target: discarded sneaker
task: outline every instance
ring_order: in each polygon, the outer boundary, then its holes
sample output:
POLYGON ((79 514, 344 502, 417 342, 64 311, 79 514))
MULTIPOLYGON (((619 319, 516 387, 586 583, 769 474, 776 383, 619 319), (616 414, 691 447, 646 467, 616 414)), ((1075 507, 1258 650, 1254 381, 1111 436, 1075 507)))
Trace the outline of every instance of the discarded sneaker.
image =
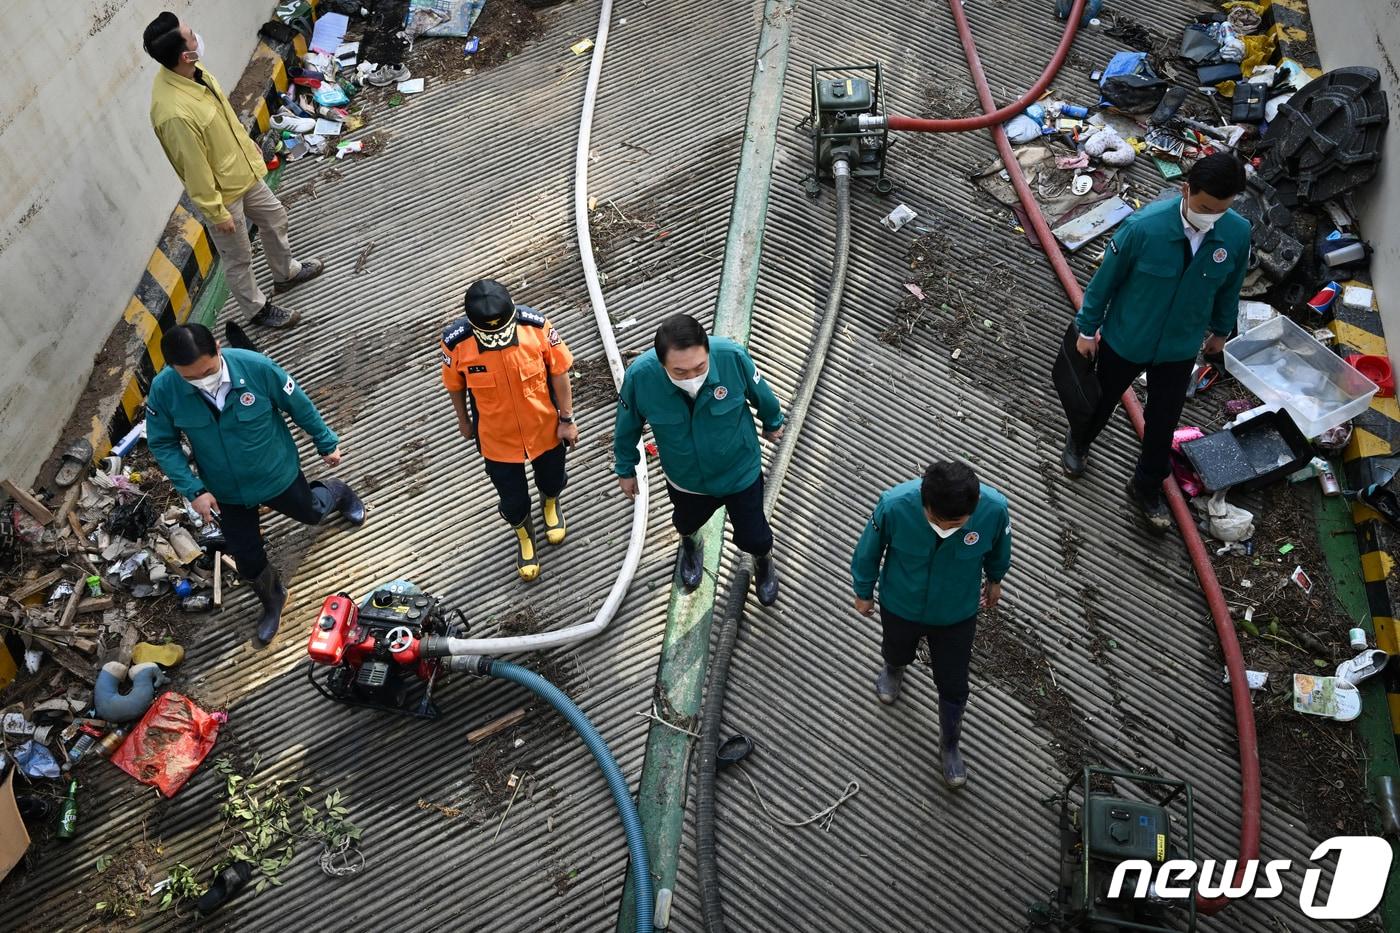
POLYGON ((280 112, 270 118, 269 124, 272 129, 297 133, 310 133, 315 127, 315 119, 308 117, 300 117, 290 112, 280 112))
POLYGON ((1150 530, 1157 534, 1164 534, 1171 529, 1171 518, 1166 505, 1158 491, 1148 494, 1142 491, 1135 480, 1130 480, 1127 487, 1127 492, 1129 499, 1145 520, 1150 530))
POLYGON ((1390 655, 1382 649, 1365 649, 1353 658, 1343 661, 1336 670, 1337 680, 1354 686, 1379 673, 1385 668, 1390 659, 1390 655))
POLYGON ((209 915, 221 907, 249 882, 252 876, 252 866, 247 862, 239 861, 225 868, 217 874, 206 891, 197 901, 197 908, 201 914, 209 915))
POLYGON ((262 309, 249 320, 251 324, 277 329, 293 327, 300 319, 300 313, 275 305, 269 298, 264 305, 262 309))
POLYGON ((517 537, 518 548, 516 562, 517 570, 521 579, 526 582, 532 582, 538 579, 541 567, 538 560, 536 544, 532 522, 527 518, 524 522, 513 527, 517 537))
POLYGON ((897 700, 900 693, 904 671, 903 667, 886 664, 878 676, 875 684, 877 696, 880 702, 886 705, 893 705, 897 700))
POLYGON ((297 274, 290 279, 283 281, 274 281, 273 290, 275 294, 279 294, 295 287, 320 275, 324 270, 325 266, 323 261, 319 257, 301 262, 301 266, 297 274))
POLYGON ((410 79, 410 70, 402 64, 397 66, 382 65, 367 74, 364 79, 365 83, 377 87, 385 87, 410 79))
POLYGON ((1072 435, 1067 433, 1064 447, 1062 451, 1062 464, 1065 472, 1069 477, 1077 478, 1084 473, 1087 465, 1088 449, 1080 447, 1073 439, 1072 435))
POLYGON ((545 497, 543 504, 543 514, 546 533, 546 539, 550 545, 562 544, 566 537, 567 531, 566 522, 559 504, 557 497, 545 497))

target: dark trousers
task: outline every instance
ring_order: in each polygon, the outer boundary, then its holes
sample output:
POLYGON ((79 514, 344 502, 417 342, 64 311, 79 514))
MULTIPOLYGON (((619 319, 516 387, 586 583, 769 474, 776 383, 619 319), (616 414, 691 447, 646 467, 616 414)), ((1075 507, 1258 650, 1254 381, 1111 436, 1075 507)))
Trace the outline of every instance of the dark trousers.
POLYGON ((1172 437, 1178 425, 1196 358, 1182 361, 1147 364, 1126 360, 1114 351, 1106 340, 1100 340, 1096 371, 1102 393, 1098 410, 1073 441, 1083 449, 1087 449, 1097 437, 1114 413, 1122 396, 1138 376, 1146 371, 1148 395, 1144 413, 1145 429, 1134 478, 1139 489, 1149 495, 1157 494, 1163 481, 1170 473, 1170 456, 1172 437))
MULTIPOLYGON (((499 507, 500 514, 511 526, 518 526, 529 518, 532 508, 532 501, 525 471, 525 464, 494 461, 487 459, 485 463, 487 474, 497 491, 500 500, 499 507)), ((567 484, 565 447, 562 443, 530 461, 536 485, 543 497, 556 498, 567 484)))
POLYGON ((931 667, 941 702, 963 704, 969 697, 969 669, 976 628, 976 616, 952 625, 932 626, 912 622, 896 615, 881 606, 880 615, 882 630, 882 654, 885 664, 895 667, 905 667, 914 662, 919 639, 927 638, 931 656, 931 667))
POLYGON ((763 510, 764 481, 761 474, 755 482, 740 492, 721 497, 699 495, 679 490, 667 482, 667 491, 673 506, 672 524, 682 536, 690 536, 696 533, 720 507, 726 508, 733 531, 735 544, 743 551, 758 556, 770 554, 773 544, 772 531, 763 510))
MULTIPOLYGON (((260 575, 268 563, 260 528, 259 507, 221 503, 219 523, 226 542, 226 550, 234 559, 242 578, 251 580, 260 575)), ((308 483, 302 471, 297 476, 287 489, 261 504, 305 524, 319 524, 334 505, 334 498, 321 483, 308 483)))

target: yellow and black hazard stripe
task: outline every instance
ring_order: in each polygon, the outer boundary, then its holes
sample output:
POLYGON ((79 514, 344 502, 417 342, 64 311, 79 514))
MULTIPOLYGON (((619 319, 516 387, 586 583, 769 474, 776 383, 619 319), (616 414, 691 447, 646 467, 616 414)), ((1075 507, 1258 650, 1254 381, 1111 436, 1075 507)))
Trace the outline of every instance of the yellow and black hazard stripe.
POLYGON ((1314 40, 1307 0, 1265 0, 1261 29, 1275 39, 1275 58, 1290 58, 1298 62, 1314 76, 1321 73, 1321 60, 1314 40))
MULTIPOLYGON (((162 336, 171 328, 187 321, 213 268, 216 254, 211 240, 188 196, 182 196, 145 268, 140 281, 122 314, 125 323, 144 348, 134 370, 124 375, 119 403, 107 421, 95 417, 89 436, 96 458, 100 459, 139 422, 150 384, 165 363, 159 347, 162 336)), ((307 39, 299 34, 290 42, 273 42, 262 36, 244 74, 268 74, 267 85, 253 89, 253 101, 231 101, 255 139, 270 128, 270 116, 280 105, 280 99, 291 83, 287 63, 299 61, 307 49, 307 39)))
MULTIPOLYGON (((1395 624, 1395 593, 1400 591, 1400 581, 1395 578, 1395 554, 1400 553, 1400 534, 1373 510, 1358 502, 1352 502, 1352 512, 1360 549, 1362 576, 1376 634, 1377 646, 1392 654, 1400 653, 1400 637, 1395 624)), ((1383 398, 1376 397, 1367 410, 1353 420, 1353 436, 1345 455, 1347 488, 1359 489, 1386 478, 1376 469, 1378 461, 1395 456, 1400 449, 1400 405, 1395 397, 1383 398)), ((1344 354, 1354 353, 1387 356, 1387 348, 1378 313, 1372 309, 1355 309, 1344 307, 1338 302, 1337 318, 1330 325, 1344 354)), ((1387 668, 1385 678, 1394 730, 1400 735, 1400 671, 1387 668)), ((1343 285, 1369 285, 1362 282, 1351 281, 1343 285)))

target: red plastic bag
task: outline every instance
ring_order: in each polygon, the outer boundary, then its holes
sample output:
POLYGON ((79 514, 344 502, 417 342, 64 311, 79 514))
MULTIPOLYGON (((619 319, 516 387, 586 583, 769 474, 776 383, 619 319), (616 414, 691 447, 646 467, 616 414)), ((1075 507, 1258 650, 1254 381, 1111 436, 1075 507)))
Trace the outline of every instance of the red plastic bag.
POLYGON ((173 692, 166 692, 156 699, 139 723, 112 756, 112 763, 140 782, 157 787, 165 797, 172 797, 191 777, 215 744, 222 715, 208 713, 186 697, 173 692))

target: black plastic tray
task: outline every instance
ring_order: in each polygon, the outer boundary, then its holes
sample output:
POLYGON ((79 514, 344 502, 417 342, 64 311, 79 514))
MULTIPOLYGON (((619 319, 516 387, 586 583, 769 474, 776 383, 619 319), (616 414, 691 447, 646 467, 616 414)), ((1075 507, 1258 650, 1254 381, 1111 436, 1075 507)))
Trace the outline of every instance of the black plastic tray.
POLYGON ((1308 441, 1286 413, 1276 411, 1265 413, 1228 430, 1217 432, 1181 445, 1181 450, 1198 474, 1207 490, 1213 492, 1231 488, 1245 490, 1262 487, 1301 469, 1312 459, 1313 453, 1308 441))

